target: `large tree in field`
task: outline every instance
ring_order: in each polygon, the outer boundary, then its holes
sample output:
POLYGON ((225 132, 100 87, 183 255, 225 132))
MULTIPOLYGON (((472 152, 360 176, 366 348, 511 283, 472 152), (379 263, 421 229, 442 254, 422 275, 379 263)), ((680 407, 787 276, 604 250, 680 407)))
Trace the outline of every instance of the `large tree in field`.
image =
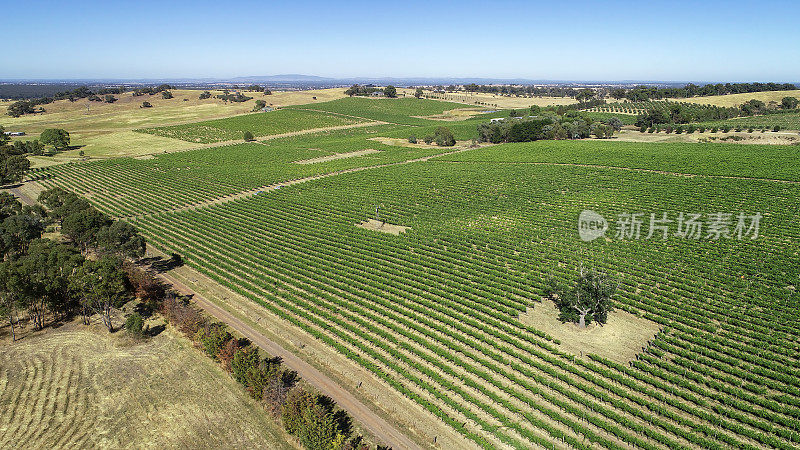
POLYGON ((52 129, 45 129, 41 134, 39 140, 43 145, 50 145, 57 150, 66 149, 69 145, 70 141, 70 137, 68 132, 62 129, 50 128, 52 129))
POLYGON ((391 85, 389 85, 384 88, 384 95, 389 98, 393 98, 397 97, 397 92, 395 87, 391 85))
POLYGON ((109 256, 104 256, 96 261, 85 260, 83 266, 77 269, 75 275, 76 279, 71 285, 73 291, 78 297, 85 315, 86 310, 90 309, 100 314, 104 324, 109 331, 113 331, 113 324, 111 320, 111 314, 112 308, 121 306, 128 298, 127 280, 123 270, 121 261, 117 258, 109 256))
POLYGON ((619 282, 611 278, 606 274, 581 267, 579 275, 573 286, 554 285, 549 288, 547 294, 555 303, 561 312, 559 319, 565 322, 577 323, 580 328, 584 328, 594 321, 602 324, 606 322, 608 313, 612 310, 611 299, 619 286, 619 282))
POLYGON ((13 285, 9 284, 10 269, 13 263, 9 262, 4 262, 0 264, 0 318, 7 319, 9 323, 12 336, 12 341, 16 340, 17 313, 19 305, 19 301, 17 293, 13 289, 13 285))
POLYGON ((797 98, 793 97, 787 97, 789 96, 782 98, 781 104, 782 108, 787 109, 793 109, 797 108, 800 102, 797 98))

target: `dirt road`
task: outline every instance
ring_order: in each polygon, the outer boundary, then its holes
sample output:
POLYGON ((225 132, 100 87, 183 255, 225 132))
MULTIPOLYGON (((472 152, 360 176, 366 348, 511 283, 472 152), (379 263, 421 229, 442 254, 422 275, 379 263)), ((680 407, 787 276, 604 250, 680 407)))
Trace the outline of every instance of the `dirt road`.
POLYGON ((336 402, 338 406, 348 412, 350 416, 379 440, 395 449, 421 449, 418 445, 371 410, 346 390, 315 368, 254 329, 247 324, 213 302, 205 298, 184 284, 167 274, 159 275, 178 291, 186 295, 192 295, 193 301, 204 310, 240 333, 270 355, 280 357, 286 367, 297 372, 300 377, 336 402))

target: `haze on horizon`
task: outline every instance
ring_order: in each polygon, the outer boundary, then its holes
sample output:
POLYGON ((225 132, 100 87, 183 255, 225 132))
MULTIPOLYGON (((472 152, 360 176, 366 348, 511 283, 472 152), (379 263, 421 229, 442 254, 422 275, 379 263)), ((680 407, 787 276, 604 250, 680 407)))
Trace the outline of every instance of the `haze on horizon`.
POLYGON ((563 80, 754 81, 794 82, 800 80, 800 32, 795 22, 800 15, 800 2, 765 0, 754 7, 750 2, 709 0, 701 4, 685 1, 628 2, 624 1, 595 2, 579 0, 568 3, 498 1, 494 2, 407 2, 389 5, 366 2, 295 1, 288 5, 235 1, 224 4, 202 1, 154 2, 149 0, 121 5, 92 1, 54 3, 37 1, 5 4, 6 18, 25 17, 5 24, 8 36, 14 36, 0 70, 0 79, 55 79, 224 78, 292 73, 338 78, 361 77, 467 77, 563 80))

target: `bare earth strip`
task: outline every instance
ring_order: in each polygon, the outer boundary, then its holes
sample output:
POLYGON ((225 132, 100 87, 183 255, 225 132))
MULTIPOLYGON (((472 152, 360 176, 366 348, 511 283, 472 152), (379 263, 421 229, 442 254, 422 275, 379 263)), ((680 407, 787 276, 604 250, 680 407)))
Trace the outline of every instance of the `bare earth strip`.
POLYGON ((346 158, 357 157, 369 154, 377 153, 380 151, 373 149, 365 149, 363 150, 355 151, 343 153, 336 153, 332 155, 325 156, 314 158, 304 160, 294 161, 294 163, 303 165, 316 163, 325 162, 346 158))
MULTIPOLYGON (((292 185, 337 175, 365 170, 405 164, 427 161, 434 157, 450 155, 468 150, 468 147, 459 149, 435 155, 431 155, 404 161, 346 169, 307 177, 300 178, 255 188, 206 201, 174 209, 159 211, 158 214, 166 212, 175 212, 186 211, 227 202, 275 190, 292 185)), ((122 219, 129 219, 147 216, 148 214, 142 215, 119 217, 122 219)))

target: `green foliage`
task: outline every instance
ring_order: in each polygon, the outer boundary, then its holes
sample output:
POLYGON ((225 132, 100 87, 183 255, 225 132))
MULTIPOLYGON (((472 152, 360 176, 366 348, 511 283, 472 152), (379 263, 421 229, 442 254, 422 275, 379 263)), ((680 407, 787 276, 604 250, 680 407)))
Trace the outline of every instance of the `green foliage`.
POLYGON ((225 345, 232 337, 223 324, 217 323, 207 324, 203 329, 199 330, 195 336, 195 340, 199 342, 205 352, 213 358, 216 358, 225 345))
POLYGON ((785 109, 796 109, 800 103, 800 100, 794 97, 791 97, 787 96, 782 99, 781 103, 781 107, 785 109))
POLYGON ((254 106, 253 110, 254 112, 259 111, 266 107, 266 103, 264 100, 258 99, 260 100, 256 100, 254 106))
POLYGON ((250 142, 254 140, 255 139, 253 133, 250 131, 244 131, 243 134, 243 139, 248 142, 250 142))
POLYGON ((412 144, 416 144, 418 141, 416 136, 412 134, 408 139, 408 142, 412 144))
POLYGON ((135 312, 128 316, 124 324, 124 329, 130 334, 134 336, 141 337, 143 334, 143 329, 144 321, 142 317, 139 313, 135 312))
POLYGON ((389 98, 396 98, 397 96, 397 92, 395 87, 391 85, 389 85, 384 88, 384 95, 389 98))
POLYGON ((163 100, 164 99, 171 99, 174 97, 172 93, 170 91, 166 90, 165 90, 161 92, 163 100))
POLYGON ((545 293, 553 300, 560 311, 559 319, 563 322, 571 322, 576 323, 582 328, 595 321, 601 324, 606 323, 608 315, 613 309, 611 301, 619 286, 619 282, 610 278, 607 274, 581 268, 574 286, 566 285, 560 285, 554 281, 545 293))
POLYGON ((438 146, 454 146, 456 142, 455 138, 451 130, 446 127, 438 127, 434 134, 434 140, 438 146))
POLYGON ((40 134, 39 141, 44 145, 49 145, 58 150, 62 150, 68 148, 70 143, 70 137, 68 132, 62 129, 46 129, 40 134))

